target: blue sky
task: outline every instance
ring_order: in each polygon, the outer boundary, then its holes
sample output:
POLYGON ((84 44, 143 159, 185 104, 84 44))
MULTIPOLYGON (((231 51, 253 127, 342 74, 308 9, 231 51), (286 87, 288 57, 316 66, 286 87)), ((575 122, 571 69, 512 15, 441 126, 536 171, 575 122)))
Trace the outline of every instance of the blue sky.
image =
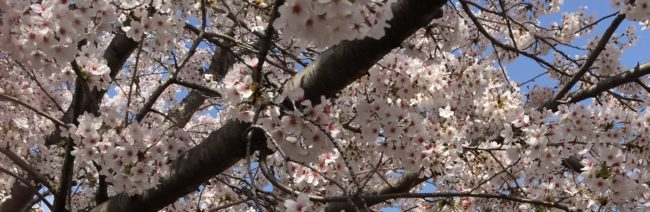
MULTIPOLYGON (((636 27, 636 33, 639 39, 635 45, 624 50, 621 58, 623 66, 628 69, 633 67, 638 63, 644 63, 650 61, 650 40, 644 38, 650 37, 650 30, 642 31, 638 23, 630 21, 624 21, 615 33, 619 35, 631 25, 636 27)), ((586 15, 594 14, 597 20, 616 11, 608 5, 610 1, 606 0, 601 0, 597 1, 591 0, 565 0, 561 12, 544 17, 541 21, 544 26, 548 26, 554 22, 561 22, 562 13, 567 12, 578 11, 580 7, 587 6, 586 15)), ((504 65, 511 79, 520 83, 528 80, 546 71, 532 60, 524 57, 521 57, 514 62, 504 65)), ((579 38, 574 44, 580 47, 585 47, 586 42, 598 35, 602 35, 613 19, 613 17, 598 24, 594 30, 589 35, 579 38)), ((539 78, 532 84, 543 85, 552 87, 557 85, 557 81, 551 79, 545 76, 539 78)), ((569 48, 565 48, 568 55, 573 56, 577 54, 584 55, 584 52, 577 51, 569 48)), ((543 59, 552 62, 552 53, 543 59)), ((526 87, 522 87, 522 90, 526 91, 526 87)))

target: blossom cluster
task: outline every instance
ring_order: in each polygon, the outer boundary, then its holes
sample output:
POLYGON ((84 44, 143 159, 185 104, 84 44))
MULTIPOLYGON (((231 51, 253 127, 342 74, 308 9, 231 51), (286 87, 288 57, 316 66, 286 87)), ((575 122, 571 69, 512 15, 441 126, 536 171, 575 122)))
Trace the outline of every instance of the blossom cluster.
MULTIPOLYGON (((596 48, 601 36, 588 39, 586 46, 576 46, 599 22, 584 9, 564 13, 546 28, 542 16, 559 12, 564 0, 532 1, 508 0, 499 1, 485 0, 451 2, 442 7, 443 17, 435 19, 381 58, 373 58, 371 67, 328 96, 313 97, 314 91, 297 88, 310 73, 309 63, 322 64, 323 48, 347 41, 382 38, 389 26, 396 0, 287 0, 284 4, 269 6, 272 1, 112 1, 106 0, 46 1, 0 1, 0 93, 16 99, 0 99, 0 147, 17 155, 56 188, 61 185, 67 145, 73 145, 72 179, 77 179, 69 197, 71 211, 93 208, 96 194, 105 188, 110 198, 121 193, 146 196, 151 189, 173 180, 189 149, 217 143, 219 151, 242 150, 241 139, 218 139, 222 124, 241 120, 243 130, 262 129, 268 149, 225 154, 232 160, 210 179, 204 172, 201 184, 187 184, 182 191, 196 189, 162 210, 171 211, 226 210, 259 210, 260 205, 291 211, 320 211, 330 203, 318 199, 347 197, 361 198, 391 189, 404 179, 415 181, 408 192, 429 194, 432 186, 442 194, 482 194, 512 199, 527 199, 530 203, 463 196, 432 202, 427 199, 402 199, 369 206, 371 210, 394 207, 449 211, 493 210, 536 211, 547 209, 531 202, 540 201, 590 210, 644 210, 650 206, 649 140, 648 77, 603 91, 588 103, 563 100, 555 110, 542 109, 596 48), (503 65, 525 56, 553 69, 544 75, 559 80, 558 86, 534 84, 527 90, 510 78, 503 65), (273 23, 280 33, 267 52, 262 52, 260 33, 272 18, 265 19, 277 5, 280 15, 273 23), (123 61, 110 63, 104 56, 129 45, 112 45, 110 40, 132 44, 123 61), (204 33, 195 33, 191 28, 206 15, 204 33), (104 92, 79 93, 79 82, 87 82, 90 88, 104 92), (573 57, 561 51, 568 47, 585 54, 573 57), (463 2, 470 6, 470 12, 462 12, 463 2), (551 53, 553 63, 544 63, 551 53)), ((628 70, 621 62, 622 50, 637 41, 634 25, 610 38, 576 89, 614 81, 609 79, 628 70)), ((613 6, 628 18, 648 25, 647 0, 628 1, 612 0, 613 6)), ((29 172, 2 153, 0 167, 31 179, 29 172)), ((9 197, 16 180, 0 173, 0 204, 9 197)))
POLYGON ((253 119, 254 108, 249 104, 241 104, 244 103, 253 103, 251 97, 254 92, 254 86, 258 86, 253 81, 251 73, 253 72, 252 67, 257 64, 257 59, 250 59, 242 63, 236 63, 224 78, 223 83, 218 89, 224 96, 223 101, 229 104, 229 114, 238 119, 245 121, 252 121, 253 119))
POLYGON ((611 0, 611 5, 616 8, 620 9, 621 13, 626 15, 626 18, 637 21, 643 26, 643 29, 647 29, 650 25, 650 1, 646 0, 627 1, 619 0, 611 0))
POLYGON ((162 131, 150 128, 135 121, 122 129, 117 112, 116 114, 105 110, 101 117, 88 113, 81 115, 78 120, 78 125, 72 125, 67 129, 62 129, 61 136, 71 138, 74 142, 75 146, 71 154, 75 156, 82 164, 94 161, 101 167, 100 175, 107 176, 106 181, 112 183, 113 192, 126 192, 130 194, 140 193, 157 185, 159 179, 167 174, 168 164, 184 152, 190 139, 188 133, 180 129, 173 132, 171 139, 161 139, 162 131))
POLYGON ((322 0, 318 1, 306 0, 288 0, 279 8, 280 16, 273 26, 281 30, 283 38, 295 38, 320 47, 330 46, 344 40, 353 40, 368 37, 379 39, 385 34, 385 28, 390 27, 387 21, 393 18, 391 6, 396 0, 381 1, 375 0, 322 0))
MULTIPOLYGON (((348 177, 370 171, 379 158, 368 156, 372 152, 390 156, 390 162, 383 166, 393 169, 419 172, 421 176, 436 177, 435 184, 438 190, 461 192, 478 189, 499 192, 522 189, 526 198, 554 201, 567 196, 582 195, 570 200, 581 208, 593 208, 614 204, 618 207, 634 207, 650 199, 643 197, 633 201, 630 192, 624 194, 623 190, 632 190, 636 193, 648 192, 648 187, 637 182, 647 182, 648 175, 637 170, 646 156, 637 154, 637 150, 617 147, 624 146, 646 147, 647 139, 639 137, 646 128, 645 117, 633 118, 626 111, 579 105, 561 106, 558 112, 538 111, 537 106, 549 100, 554 93, 549 88, 539 87, 532 90, 526 104, 517 87, 510 87, 494 67, 484 62, 470 59, 439 59, 436 66, 419 59, 390 53, 369 71, 369 75, 345 91, 346 96, 327 106, 330 119, 335 118, 349 124, 327 129, 350 140, 332 142, 346 149, 345 152, 318 151, 321 136, 310 137, 319 125, 313 120, 326 120, 327 116, 313 118, 310 104, 303 104, 307 109, 300 113, 275 109, 269 111, 269 119, 263 119, 263 125, 269 132, 278 151, 272 161, 281 163, 283 157, 297 162, 286 165, 286 174, 291 176, 289 183, 300 189, 311 188, 318 194, 341 193, 337 188, 318 187, 325 181, 332 181, 354 187, 354 178, 348 177), (579 173, 565 172, 566 178, 552 174, 567 169, 567 158, 577 157, 577 164, 584 166, 579 173), (636 123, 633 127, 623 123, 636 123), (368 152, 355 150, 374 149, 368 152), (576 181, 574 176, 584 180, 576 181)), ((491 207, 491 202, 466 197, 457 204, 467 209, 477 207, 491 207)), ((285 202, 285 206, 297 211, 303 206, 309 206, 309 202, 301 198, 285 202)), ((299 94, 293 101, 300 102, 299 94)), ((520 205, 520 209, 530 206, 520 205)), ((277 169, 282 174, 284 169, 277 169)))
POLYGON ((90 87, 105 88, 108 75, 106 61, 101 58, 101 51, 78 50, 78 42, 92 43, 89 46, 105 33, 111 30, 111 24, 117 20, 115 9, 108 1, 98 1, 82 0, 73 2, 65 1, 44 1, 39 4, 31 4, 27 1, 12 1, 0 3, 0 8, 3 12, 0 27, 0 39, 4 41, 0 45, 0 50, 7 52, 16 60, 23 63, 25 67, 47 75, 53 74, 60 75, 71 75, 68 71, 56 72, 74 60, 79 62, 87 76, 89 83, 96 83, 90 87))

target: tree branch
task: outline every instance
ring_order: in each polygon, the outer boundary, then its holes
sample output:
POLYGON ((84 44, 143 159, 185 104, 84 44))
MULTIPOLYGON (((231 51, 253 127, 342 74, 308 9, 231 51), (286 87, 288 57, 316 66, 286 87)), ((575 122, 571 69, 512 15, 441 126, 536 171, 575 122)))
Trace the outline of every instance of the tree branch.
MULTIPOLYGON (((483 198, 490 199, 497 199, 530 204, 559 209, 566 211, 570 211, 575 208, 573 208, 557 203, 553 202, 549 202, 524 198, 522 198, 500 194, 478 193, 450 192, 441 192, 437 193, 396 193, 375 195, 365 196, 366 201, 381 202, 392 199, 417 198, 442 198, 465 197, 483 198)), ((334 202, 334 201, 338 202, 345 201, 343 197, 339 197, 335 198, 331 198, 330 201, 334 202)))
POLYGON ((48 119, 58 126, 67 127, 63 122, 55 118, 44 112, 39 110, 28 104, 18 99, 11 96, 0 93, 0 101, 3 100, 9 101, 23 106, 31 110, 37 114, 48 119))
POLYGON ((13 152, 7 148, 0 148, 0 152, 4 154, 6 156, 19 167, 29 174, 29 177, 39 183, 46 187, 48 190, 52 191, 53 187, 45 177, 39 173, 30 165, 13 152))
POLYGON ((393 5, 394 18, 389 23, 392 28, 386 29, 386 35, 378 40, 370 38, 366 38, 362 40, 344 41, 322 53, 319 58, 301 72, 295 75, 286 85, 285 89, 289 90, 300 87, 305 91, 304 95, 306 100, 311 100, 312 104, 319 104, 321 95, 327 98, 333 97, 344 88, 357 79, 366 74, 368 69, 394 48, 399 47, 402 42, 417 30, 429 23, 435 17, 442 17, 442 12, 438 10, 447 0, 439 0, 437 1, 401 1, 393 5))
POLYGON ((246 140, 243 132, 248 128, 249 124, 236 121, 229 121, 218 130, 213 132, 201 143, 188 151, 171 164, 169 177, 163 178, 157 187, 146 191, 142 194, 129 197, 128 194, 120 194, 111 198, 107 201, 93 209, 92 211, 156 211, 174 202, 179 198, 195 190, 202 183, 216 175, 224 171, 244 157, 246 140))
POLYGON ((592 66, 595 61, 600 54, 604 49, 609 40, 619 26, 625 18, 625 15, 619 14, 613 21, 610 26, 609 26, 596 46, 590 53, 587 58, 585 62, 580 68, 555 96, 552 100, 552 102, 557 102, 565 96, 569 91, 580 79, 592 66))
MULTIPOLYGON (((393 5, 394 17, 389 23, 392 27, 386 31, 386 35, 378 40, 370 38, 359 40, 343 42, 327 50, 321 57, 299 74, 294 77, 288 88, 302 87, 305 91, 305 97, 315 102, 322 95, 331 97, 361 76, 374 64, 392 49, 399 46, 403 40, 428 23, 435 17, 441 15, 440 8, 446 1, 442 0, 435 1, 427 0, 403 0, 393 5)), ((158 210, 175 201, 180 197, 195 190, 199 184, 224 171, 244 157, 245 153, 246 135, 250 124, 236 121, 228 121, 224 126, 210 134, 204 141, 184 154, 171 165, 169 177, 162 179, 160 185, 141 194, 130 197, 125 194, 120 194, 93 209, 93 211, 109 211, 158 210)), ((253 149, 259 149, 266 148, 265 139, 263 132, 261 136, 253 135, 253 149)))
MULTIPOLYGON (((29 181, 20 177, 14 173, 1 167, 0 168, 0 172, 4 173, 13 177, 19 182, 26 186, 25 188, 31 190, 31 192, 37 195, 41 201, 43 201, 46 206, 51 210, 53 209, 53 208, 49 201, 38 192, 36 188, 32 187, 29 183, 29 181)), ((0 208, 0 209, 4 209, 4 207, 0 208)), ((30 197, 31 200, 31 194, 29 197, 30 197)))
MULTIPOLYGON (((566 97, 570 98, 569 103, 576 103, 589 98, 595 97, 601 93, 622 85, 633 82, 646 75, 650 74, 650 62, 643 64, 638 66, 632 69, 615 76, 609 77, 599 81, 595 84, 579 91, 570 94, 566 97)), ((555 101, 548 104, 550 109, 556 109, 560 102, 555 101)))
MULTIPOLYGON (((118 32, 115 36, 105 51, 103 57, 107 60, 107 65, 110 69, 110 78, 113 79, 119 72, 131 54, 137 47, 138 43, 127 37, 124 32, 118 32)), ((107 91, 103 90, 101 91, 93 91, 91 95, 83 95, 79 98, 73 97, 72 102, 60 120, 65 123, 71 123, 78 118, 74 116, 73 106, 78 102, 81 102, 81 111, 97 112, 103 96, 107 91)), ((46 145, 50 145, 58 143, 61 140, 60 131, 61 130, 57 129, 46 138, 46 145)), ((79 87, 74 90, 81 89, 81 87, 79 87)))
POLYGON ((17 181, 13 183, 11 188, 9 198, 0 203, 0 211, 27 211, 31 205, 32 197, 36 194, 33 188, 20 182, 21 181, 17 181))
MULTIPOLYGON (((372 198, 372 196, 381 195, 388 195, 409 192, 411 188, 412 188, 421 183, 425 182, 426 178, 419 177, 419 173, 407 173, 397 182, 393 183, 393 185, 387 185, 377 191, 363 194, 365 202, 368 206, 375 205, 389 199, 384 199, 372 198)), ((329 202, 326 206, 325 211, 329 212, 350 211, 354 210, 354 206, 348 202, 339 201, 337 202, 329 202)), ((358 204, 362 204, 358 198, 357 200, 358 204)))
POLYGON ((170 80, 172 80, 172 83, 176 84, 192 89, 203 92, 207 95, 211 96, 212 97, 221 97, 222 95, 217 91, 209 87, 184 81, 179 79, 174 78, 170 80))
POLYGON ((533 54, 527 52, 505 44, 499 41, 495 38, 491 36, 487 30, 481 24, 477 18, 470 9, 468 5, 468 1, 461 0, 460 2, 464 11, 468 16, 475 26, 480 33, 484 36, 493 44, 506 50, 515 52, 519 54, 523 55, 534 60, 539 63, 544 65, 556 72, 560 74, 565 76, 569 76, 565 71, 560 70, 548 62, 537 56, 533 54))

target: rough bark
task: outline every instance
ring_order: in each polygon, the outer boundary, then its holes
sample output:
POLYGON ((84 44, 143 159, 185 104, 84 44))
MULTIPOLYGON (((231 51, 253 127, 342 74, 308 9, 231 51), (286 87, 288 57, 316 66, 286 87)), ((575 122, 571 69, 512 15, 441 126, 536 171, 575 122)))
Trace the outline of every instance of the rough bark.
POLYGON ((14 183, 10 191, 11 196, 0 204, 0 211, 27 211, 31 205, 27 205, 31 202, 32 198, 35 194, 30 188, 16 180, 17 182, 14 183))
POLYGON ((368 38, 362 40, 348 41, 342 42, 326 51, 312 64, 305 68, 305 70, 297 74, 291 81, 287 83, 287 89, 300 87, 304 89, 305 93, 305 99, 309 99, 314 103, 320 102, 320 96, 333 97, 344 88, 357 79, 366 74, 368 69, 394 48, 398 47, 403 41, 417 30, 427 24, 435 17, 442 17, 442 12, 438 10, 447 0, 430 0, 428 1, 401 1, 393 5, 394 18, 389 23, 391 27, 386 30, 386 35, 379 40, 368 38))
MULTIPOLYGON (((368 38, 361 40, 344 42, 329 49, 317 60, 294 78, 286 88, 302 87, 305 91, 305 97, 315 102, 323 95, 333 97, 345 87, 366 73, 368 69, 392 49, 399 46, 401 42, 420 28, 426 25, 436 16, 440 16, 440 8, 447 0, 403 0, 393 5, 394 17, 389 23, 392 27, 386 31, 386 35, 379 40, 368 38)), ((162 180, 160 185, 141 194, 130 197, 125 194, 118 195, 93 209, 93 211, 153 211, 158 210, 195 190, 201 183, 222 172, 229 168, 245 156, 246 134, 250 124, 236 121, 229 121, 223 126, 209 135, 202 143, 191 149, 173 164, 170 170, 171 174, 162 180)), ((266 147, 264 139, 253 139, 253 148, 262 148, 266 147)))
POLYGON ((91 211, 156 211, 174 202, 179 198, 197 189, 198 185, 229 168, 241 159, 245 154, 246 139, 244 133, 246 129, 251 125, 236 121, 230 121, 217 130, 213 132, 201 143, 184 154, 171 165, 169 177, 164 178, 157 187, 149 190, 142 194, 130 197, 126 194, 120 194, 111 198, 106 202, 96 207, 91 211))

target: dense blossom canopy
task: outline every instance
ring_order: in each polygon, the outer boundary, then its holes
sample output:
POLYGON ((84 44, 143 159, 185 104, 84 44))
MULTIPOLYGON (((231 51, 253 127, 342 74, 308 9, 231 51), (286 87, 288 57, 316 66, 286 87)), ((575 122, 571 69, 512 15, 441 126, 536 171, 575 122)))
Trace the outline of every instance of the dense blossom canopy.
POLYGON ((635 68, 622 65, 621 53, 640 39, 634 32, 650 27, 650 0, 610 0, 612 14, 596 14, 585 7, 573 12, 564 9, 562 0, 109 0, 0 0, 0 211, 42 210, 61 211, 216 211, 363 211, 394 207, 404 210, 513 211, 546 210, 645 211, 650 209, 650 77, 650 63, 640 60, 635 68), (511 81, 509 73, 529 70, 507 70, 503 67, 522 58, 534 61, 555 84, 535 84, 534 78, 526 82, 511 81), (550 23, 541 20, 552 16, 559 17, 550 23))

